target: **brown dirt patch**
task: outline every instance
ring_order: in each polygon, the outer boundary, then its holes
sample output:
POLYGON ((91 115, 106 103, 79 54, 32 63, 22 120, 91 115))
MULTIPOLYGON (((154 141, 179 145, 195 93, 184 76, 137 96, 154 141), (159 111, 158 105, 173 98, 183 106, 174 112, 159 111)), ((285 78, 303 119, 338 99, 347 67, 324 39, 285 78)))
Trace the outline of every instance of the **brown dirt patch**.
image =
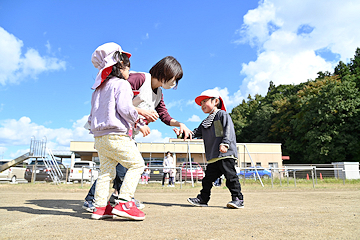
POLYGON ((245 185, 243 189, 245 200, 245 209, 225 209, 226 204, 230 199, 229 191, 224 188, 214 188, 208 208, 191 207, 185 200, 189 197, 195 197, 200 190, 200 186, 192 188, 188 185, 181 188, 162 188, 157 185, 151 186, 139 186, 136 195, 145 205, 146 220, 138 222, 119 218, 111 220, 90 220, 90 213, 83 211, 81 207, 89 186, 82 188, 74 185, 26 184, 13 185, 9 184, 0 184, 0 239, 131 239, 306 239, 360 239, 360 233, 360 186, 326 188, 322 189, 284 187, 280 188, 262 188, 245 185))

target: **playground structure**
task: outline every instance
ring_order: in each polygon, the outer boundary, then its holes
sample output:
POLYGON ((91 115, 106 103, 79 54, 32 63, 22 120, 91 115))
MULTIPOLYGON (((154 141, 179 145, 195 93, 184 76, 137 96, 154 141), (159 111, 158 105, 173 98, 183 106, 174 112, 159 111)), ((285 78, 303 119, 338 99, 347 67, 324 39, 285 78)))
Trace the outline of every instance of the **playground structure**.
POLYGON ((32 136, 30 143, 30 147, 29 152, 26 153, 0 166, 0 172, 1 172, 24 161, 28 159, 35 159, 35 162, 33 174, 34 174, 33 179, 36 179, 36 174, 37 160, 40 159, 43 161, 47 169, 52 169, 49 171, 52 181, 56 184, 60 184, 63 174, 59 167, 59 166, 51 150, 46 147, 46 137, 41 140, 37 140, 32 136))

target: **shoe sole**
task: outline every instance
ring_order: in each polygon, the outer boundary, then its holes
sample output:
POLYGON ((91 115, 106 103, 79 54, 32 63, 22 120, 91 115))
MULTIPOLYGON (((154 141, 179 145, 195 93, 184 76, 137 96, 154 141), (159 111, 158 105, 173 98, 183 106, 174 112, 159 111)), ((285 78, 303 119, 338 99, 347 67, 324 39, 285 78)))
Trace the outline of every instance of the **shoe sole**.
POLYGON ((91 219, 102 220, 102 219, 113 218, 113 215, 102 215, 92 214, 91 217, 91 219))
POLYGON ((82 210, 83 209, 89 212, 93 213, 93 210, 95 210, 87 207, 82 206, 82 210))
POLYGON ((228 202, 227 207, 233 209, 237 209, 244 208, 244 206, 240 206, 240 207, 234 204, 230 203, 229 204, 228 202))
POLYGON ((140 217, 132 216, 125 212, 124 211, 120 211, 114 208, 112 211, 112 214, 114 214, 120 217, 128 218, 128 219, 140 221, 145 219, 145 215, 144 217, 140 217))
POLYGON ((208 207, 208 205, 206 204, 197 204, 193 203, 190 199, 187 199, 188 202, 193 205, 199 207, 208 207))

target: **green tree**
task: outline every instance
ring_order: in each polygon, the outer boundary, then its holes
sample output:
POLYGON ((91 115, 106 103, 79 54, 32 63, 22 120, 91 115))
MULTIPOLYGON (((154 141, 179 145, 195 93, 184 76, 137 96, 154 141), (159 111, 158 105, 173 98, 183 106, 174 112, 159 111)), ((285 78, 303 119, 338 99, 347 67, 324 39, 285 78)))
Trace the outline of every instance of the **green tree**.
POLYGON ((338 75, 341 79, 348 75, 350 75, 350 70, 348 66, 344 63, 341 60, 338 65, 335 67, 334 71, 334 75, 338 75))
POLYGON ((360 48, 357 48, 353 59, 351 59, 349 66, 352 76, 353 75, 359 76, 360 74, 360 48))
POLYGON ((254 117, 259 108, 262 99, 261 95, 255 95, 255 96, 254 100, 249 94, 248 99, 248 101, 243 100, 241 104, 234 108, 230 114, 234 123, 235 132, 237 137, 237 141, 240 142, 252 142, 251 140, 253 137, 252 131, 250 126, 253 123, 254 117))
POLYGON ((359 129, 360 123, 358 119, 360 106, 360 94, 353 81, 342 81, 337 77, 333 76, 318 80, 310 84, 298 93, 299 98, 298 103, 301 110, 291 122, 297 137, 297 144, 290 145, 290 149, 295 155, 298 154, 304 159, 297 159, 298 162, 317 163, 328 163, 336 161, 353 161, 358 159, 357 154, 359 151, 359 129))
POLYGON ((334 70, 333 74, 329 72, 318 72, 318 78, 296 85, 283 85, 275 86, 271 80, 266 97, 256 94, 254 99, 250 96, 232 111, 231 116, 234 122, 238 142, 282 142, 283 155, 290 155, 290 163, 328 163, 336 161, 360 161, 360 90, 360 48, 357 48, 354 58, 347 64, 340 61, 334 70))

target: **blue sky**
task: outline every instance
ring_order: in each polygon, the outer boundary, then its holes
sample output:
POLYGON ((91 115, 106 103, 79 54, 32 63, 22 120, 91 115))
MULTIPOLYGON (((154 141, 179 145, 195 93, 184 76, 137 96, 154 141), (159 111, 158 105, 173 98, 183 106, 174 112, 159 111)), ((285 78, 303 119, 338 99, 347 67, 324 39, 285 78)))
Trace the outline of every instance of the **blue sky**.
MULTIPOLYGON (((38 139, 46 138, 50 149, 69 149, 70 141, 92 141, 93 137, 83 127, 90 110, 91 87, 97 73, 90 60, 92 52, 101 44, 112 41, 121 45, 124 50, 132 53, 130 70, 146 72, 158 61, 165 56, 172 55, 181 63, 184 73, 177 90, 163 90, 164 100, 172 117, 184 123, 191 129, 195 128, 205 116, 194 102, 195 97, 207 89, 219 89, 230 111, 251 93, 265 95, 270 81, 278 84, 297 84, 316 77, 318 71, 332 71, 340 60, 347 63, 360 45, 360 31, 358 31, 360 19, 360 1, 314 0, 218 1, 167 1, 163 0, 155 1, 29 1, 0 1, 0 159, 13 159, 28 151, 31 137, 38 139)), ((136 137, 139 142, 167 142, 169 138, 175 137, 171 127, 158 121, 149 125, 152 131, 149 137, 136 137)))

